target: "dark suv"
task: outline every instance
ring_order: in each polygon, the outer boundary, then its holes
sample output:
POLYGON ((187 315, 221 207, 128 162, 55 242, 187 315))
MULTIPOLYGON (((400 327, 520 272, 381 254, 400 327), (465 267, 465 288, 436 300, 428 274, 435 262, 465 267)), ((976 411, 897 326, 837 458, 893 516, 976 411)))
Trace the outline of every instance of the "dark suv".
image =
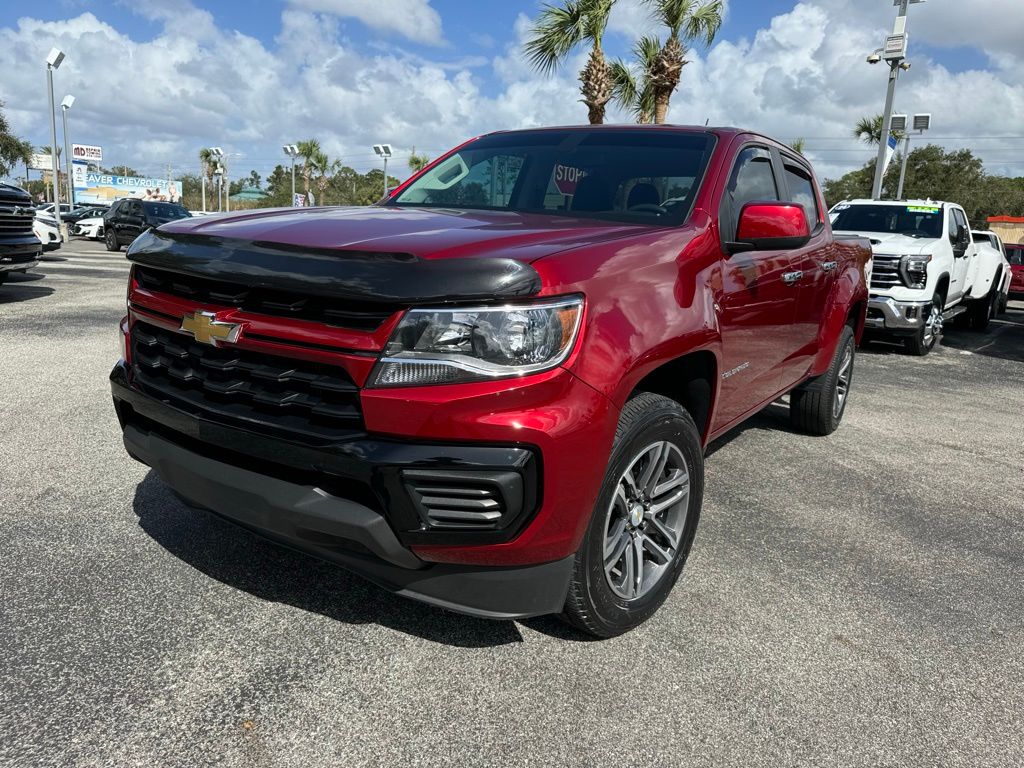
POLYGON ((42 245, 33 232, 33 224, 35 213, 30 196, 20 188, 0 183, 0 283, 5 282, 9 273, 15 271, 25 271, 38 263, 42 245))
POLYGON ((116 201, 104 215, 105 244, 108 251, 119 251, 123 245, 130 245, 139 234, 171 221, 191 217, 190 212, 182 206, 174 203, 140 200, 127 198, 116 201))

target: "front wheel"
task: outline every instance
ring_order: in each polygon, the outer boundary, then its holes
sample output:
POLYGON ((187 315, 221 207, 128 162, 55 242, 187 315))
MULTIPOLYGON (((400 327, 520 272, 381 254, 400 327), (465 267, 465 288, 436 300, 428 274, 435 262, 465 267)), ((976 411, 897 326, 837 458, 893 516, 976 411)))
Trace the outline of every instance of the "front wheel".
POLYGON ((650 618, 660 607, 678 579, 687 558, 696 530, 703 493, 703 457, 698 430, 691 416, 675 401, 646 392, 632 397, 623 408, 604 482, 585 537, 576 556, 574 571, 562 618, 591 635, 607 638, 624 633, 650 618))
POLYGON ((825 373, 801 385, 790 393, 790 421, 797 429, 810 434, 822 436, 829 435, 837 429, 843 417, 853 381, 855 342, 853 330, 848 325, 843 327, 830 368, 825 373))
POLYGON ((120 251, 120 245, 117 239, 116 234, 113 229, 107 229, 104 236, 105 245, 107 251, 111 251, 113 252, 120 251))
POLYGON ((929 308, 929 313, 921 327, 916 334, 904 340, 905 350, 910 354, 916 356, 926 356, 935 346, 941 337, 943 328, 943 307, 944 301, 940 293, 933 296, 932 303, 929 308))

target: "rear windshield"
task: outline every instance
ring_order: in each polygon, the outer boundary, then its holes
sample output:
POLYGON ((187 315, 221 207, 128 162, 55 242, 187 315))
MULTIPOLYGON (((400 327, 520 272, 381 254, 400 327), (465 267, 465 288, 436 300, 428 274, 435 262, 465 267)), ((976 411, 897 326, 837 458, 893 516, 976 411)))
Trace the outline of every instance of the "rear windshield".
POLYGON ((941 206, 913 206, 858 204, 840 204, 831 213, 833 230, 905 235, 910 237, 934 239, 941 237, 943 230, 943 214, 941 206))
POLYGON ((1020 245, 1018 246, 1006 246, 1007 258, 1011 265, 1024 266, 1024 245, 1020 245))
POLYGON ((143 202, 143 204, 149 214, 158 218, 176 219, 190 217, 191 215, 188 210, 181 206, 169 203, 153 202, 143 202))
POLYGON ((482 138, 449 155, 390 201, 389 205, 513 211, 663 225, 681 223, 688 217, 714 144, 714 135, 704 132, 628 130, 579 131, 569 130, 547 130, 493 135, 482 138))

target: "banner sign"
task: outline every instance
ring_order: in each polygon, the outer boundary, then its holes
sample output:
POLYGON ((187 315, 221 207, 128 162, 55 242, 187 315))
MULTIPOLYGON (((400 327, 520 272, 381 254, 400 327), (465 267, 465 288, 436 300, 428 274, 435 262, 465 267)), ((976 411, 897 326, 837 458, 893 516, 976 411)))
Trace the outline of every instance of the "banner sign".
POLYGON ((52 170, 52 154, 32 154, 30 159, 29 168, 33 170, 50 171, 52 170))
POLYGON ((103 160, 102 148, 98 146, 76 144, 72 144, 72 155, 73 161, 92 162, 99 162, 103 160))
POLYGON ((305 207, 305 195, 296 192, 293 196, 293 200, 292 207, 305 207))
POLYGON ((151 178, 116 176, 91 172, 81 173, 76 166, 74 175, 75 199, 77 203, 93 203, 108 204, 120 198, 134 198, 157 201, 179 202, 181 191, 180 183, 166 178, 151 178))
POLYGON ((896 137, 890 135, 887 145, 884 164, 882 173, 884 177, 898 146, 898 141, 896 137))

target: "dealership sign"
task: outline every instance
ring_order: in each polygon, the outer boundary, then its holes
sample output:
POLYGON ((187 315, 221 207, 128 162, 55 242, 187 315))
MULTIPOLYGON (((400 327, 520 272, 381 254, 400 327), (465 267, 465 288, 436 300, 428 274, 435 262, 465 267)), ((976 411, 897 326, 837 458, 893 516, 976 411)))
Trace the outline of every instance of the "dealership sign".
POLYGON ((72 144, 72 156, 74 161, 79 162, 99 162, 103 160, 102 149, 100 146, 72 144))
POLYGON ((180 183, 172 179, 119 176, 91 172, 81 173, 76 170, 74 175, 75 185, 75 201, 81 203, 109 203, 122 198, 134 198, 158 201, 179 202, 181 190, 180 183))

